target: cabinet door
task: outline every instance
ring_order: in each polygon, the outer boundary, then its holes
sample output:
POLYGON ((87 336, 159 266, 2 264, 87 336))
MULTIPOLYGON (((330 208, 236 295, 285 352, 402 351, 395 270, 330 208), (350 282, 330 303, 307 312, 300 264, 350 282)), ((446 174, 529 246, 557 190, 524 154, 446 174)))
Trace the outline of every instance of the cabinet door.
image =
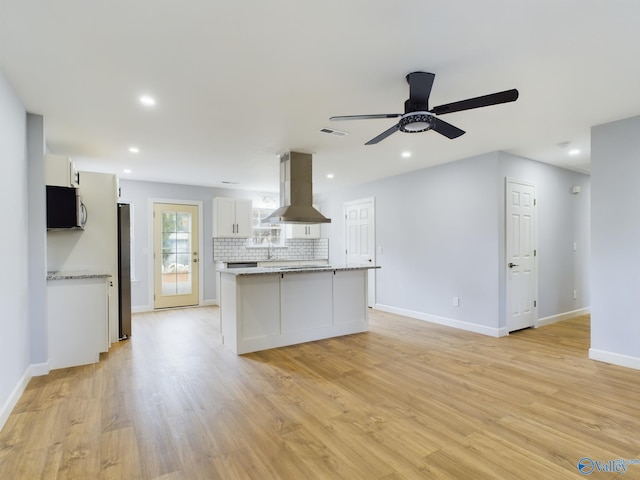
POLYGON ((252 224, 251 220, 252 210, 252 204, 251 200, 237 199, 239 200, 235 200, 235 212, 236 236, 246 238, 250 237, 252 234, 252 224))
MULTIPOLYGON (((293 239, 319 239, 321 235, 321 224, 286 224, 286 238, 293 239)), ((313 207, 319 211, 319 206, 314 204, 313 207)))
POLYGON ((213 216, 213 237, 217 237, 221 238, 228 237, 235 237, 235 200, 230 198, 216 197, 213 201, 213 216))
POLYGON ((321 224, 313 224, 311 225, 307 225, 308 233, 306 238, 309 238, 316 239, 320 238, 321 226, 321 224))
POLYGON ((286 234, 286 238, 292 239, 301 238, 306 238, 306 233, 307 225, 301 224, 285 224, 286 234))
POLYGON ((331 327, 333 320, 333 302, 332 271, 327 272, 299 273, 282 274, 280 282, 281 326, 283 335, 295 332, 306 332, 331 327))
POLYGON ((287 238, 292 239, 316 239, 320 238, 320 234, 321 228, 320 224, 286 224, 286 230, 287 238))
POLYGON ((335 272, 333 279, 333 311, 334 325, 361 324, 367 324, 367 282, 368 270, 348 270, 335 272))
POLYGON ((76 186, 75 169, 69 157, 58 155, 45 155, 45 181, 46 185, 69 187, 76 186))

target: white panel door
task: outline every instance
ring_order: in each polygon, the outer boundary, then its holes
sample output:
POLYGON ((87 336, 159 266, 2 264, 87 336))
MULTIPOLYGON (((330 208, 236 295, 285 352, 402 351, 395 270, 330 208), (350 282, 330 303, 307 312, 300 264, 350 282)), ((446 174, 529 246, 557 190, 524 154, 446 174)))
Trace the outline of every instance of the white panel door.
MULTIPOLYGON (((346 202, 344 206, 345 216, 345 245, 346 261, 347 265, 375 265, 375 221, 374 198, 365 199, 346 202)), ((368 285, 368 306, 372 307, 375 303, 375 269, 369 270, 368 285)))
POLYGON ((506 258, 507 280, 507 327, 509 332, 533 326, 537 318, 536 300, 537 282, 535 259, 535 186, 526 183, 508 179, 506 183, 506 258))

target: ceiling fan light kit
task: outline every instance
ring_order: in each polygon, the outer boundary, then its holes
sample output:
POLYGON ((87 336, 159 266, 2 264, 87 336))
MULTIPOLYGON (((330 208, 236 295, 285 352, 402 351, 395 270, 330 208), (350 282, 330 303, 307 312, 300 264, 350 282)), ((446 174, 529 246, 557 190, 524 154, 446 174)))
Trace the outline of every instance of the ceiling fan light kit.
POLYGON ((408 133, 416 133, 426 131, 434 127, 434 123, 433 120, 434 116, 424 111, 422 112, 413 112, 403 115, 398 124, 399 130, 408 133))
POLYGON ((406 76, 410 89, 410 97, 405 102, 405 114, 382 114, 339 116, 329 117, 333 121, 342 120, 379 119, 401 117, 398 123, 375 137, 364 145, 370 145, 378 143, 399 130, 406 133, 417 133, 432 130, 451 139, 457 138, 466 132, 442 120, 435 116, 515 101, 519 95, 518 91, 514 89, 441 105, 429 110, 428 101, 436 74, 424 72, 413 72, 406 76))

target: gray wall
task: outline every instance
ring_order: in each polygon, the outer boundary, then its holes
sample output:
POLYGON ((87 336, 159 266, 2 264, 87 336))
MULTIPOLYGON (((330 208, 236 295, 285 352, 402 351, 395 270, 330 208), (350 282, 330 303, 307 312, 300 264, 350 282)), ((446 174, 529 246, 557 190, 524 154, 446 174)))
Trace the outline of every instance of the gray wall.
POLYGON ((48 361, 48 332, 46 292, 46 271, 47 259, 46 236, 46 197, 44 165, 45 142, 44 135, 44 120, 41 115, 27 114, 27 144, 29 199, 28 203, 29 241, 29 306, 31 349, 31 364, 42 364, 48 361))
POLYGON ((376 198, 376 246, 384 251, 376 259, 381 268, 377 273, 377 304, 422 315, 439 317, 495 330, 506 325, 504 310, 506 282, 504 239, 504 202, 505 176, 537 184, 539 230, 538 234, 539 268, 539 318, 554 316, 589 306, 589 176, 583 175, 499 152, 494 152, 346 189, 332 191, 318 196, 324 213, 335 220, 328 227, 330 242, 330 258, 333 263, 344 258, 343 204, 347 201, 370 197, 376 198), (580 196, 570 195, 573 184, 582 185, 583 192, 580 196), (455 296, 460 298, 460 307, 454 307, 451 300, 455 296), (578 300, 573 300, 573 289, 579 290, 578 300), (580 248, 575 252, 571 252, 574 240, 580 248))
POLYGON ((134 244, 135 274, 136 280, 132 285, 132 308, 138 311, 154 308, 150 303, 150 295, 152 295, 153 285, 150 275, 153 260, 149 242, 152 231, 152 212, 149 208, 150 200, 155 199, 193 201, 203 201, 203 223, 201 230, 203 237, 203 250, 200 254, 201 267, 204 267, 203 278, 204 297, 200 303, 208 303, 216 300, 215 269, 213 258, 213 248, 212 231, 213 223, 212 200, 215 196, 237 198, 246 198, 258 201, 265 195, 275 196, 277 202, 277 195, 209 187, 204 187, 129 180, 120 179, 121 196, 120 200, 133 204, 134 226, 134 244))
MULTIPOLYGON (((537 214, 539 317, 543 318, 591 306, 590 288, 590 177, 585 175, 500 152, 500 166, 497 177, 500 191, 504 192, 504 178, 507 177, 530 182, 536 185, 537 207, 537 214), (581 186, 581 193, 575 195, 571 193, 573 185, 581 186), (577 299, 573 299, 575 289, 577 299), (575 241, 576 251, 572 250, 575 241)), ((504 252, 505 227, 506 226, 504 196, 501 192, 499 197, 501 218, 498 223, 500 230, 500 251, 504 252)), ((504 296, 506 285, 505 255, 500 255, 501 287, 501 307, 505 305, 504 296)))
POLYGON ((637 184, 640 177, 640 116, 592 128, 592 257, 593 279, 592 284, 593 298, 591 322, 592 349, 611 354, 615 363, 624 363, 624 356, 635 358, 635 368, 640 368, 640 322, 638 318, 636 300, 640 286, 640 217, 640 189, 637 184))
POLYGON ((26 111, 4 76, 0 72, 0 159, 2 163, 2 176, 0 192, 0 203, 10 214, 10 227, 6 227, 0 237, 0 244, 3 255, 3 273, 0 278, 0 427, 14 391, 20 384, 27 372, 30 364, 29 299, 29 268, 28 167, 26 151, 27 140, 26 129, 26 111))

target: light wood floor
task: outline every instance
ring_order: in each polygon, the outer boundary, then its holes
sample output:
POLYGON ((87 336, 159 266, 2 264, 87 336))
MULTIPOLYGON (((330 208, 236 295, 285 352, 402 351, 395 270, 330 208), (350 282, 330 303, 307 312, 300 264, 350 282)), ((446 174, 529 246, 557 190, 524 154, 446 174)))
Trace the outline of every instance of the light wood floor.
MULTIPOLYGON (((0 479, 245 479, 547 479, 584 478, 575 466, 582 457, 604 460, 640 458, 640 372, 588 360, 589 317, 583 317, 497 339, 379 312, 371 312, 371 332, 236 357, 220 345, 216 307, 134 315, 132 339, 115 345, 98 365, 59 370, 32 380, 0 435, 0 479)), ((595 472, 587 478, 640 478, 640 465, 630 465, 626 476, 595 472)))

